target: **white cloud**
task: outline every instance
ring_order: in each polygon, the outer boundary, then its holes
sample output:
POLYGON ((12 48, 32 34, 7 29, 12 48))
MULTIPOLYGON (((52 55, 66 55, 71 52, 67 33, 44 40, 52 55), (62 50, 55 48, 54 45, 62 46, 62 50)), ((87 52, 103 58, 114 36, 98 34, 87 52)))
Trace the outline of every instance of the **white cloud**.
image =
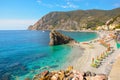
POLYGON ((59 6, 63 8, 68 8, 68 6, 63 5, 59 6))
POLYGON ((43 1, 41 0, 37 0, 38 3, 41 3, 43 1))
POLYGON ((72 3, 68 2, 67 3, 68 8, 77 8, 78 6, 72 3))
POLYGON ((45 3, 40 0, 37 0, 37 3, 40 5, 50 8, 56 7, 67 8, 78 8, 78 6, 74 4, 73 3, 74 0, 73 1, 71 0, 65 0, 66 4, 62 3, 64 4, 60 4, 56 3, 56 6, 54 3, 52 4, 45 3))
MULTIPOLYGON (((59 5, 59 7, 64 8, 76 8, 80 7, 74 4, 68 0, 67 1, 65 5, 59 5)), ((58 6, 58 5, 57 4, 57 6, 58 6)))
POLYGON ((40 5, 50 8, 54 7, 53 6, 52 4, 47 4, 43 2, 41 1, 43 0, 37 0, 37 3, 40 5))
POLYGON ((30 20, 16 19, 0 19, 0 30, 21 30, 28 29, 26 28, 30 25, 32 25, 38 20, 30 20))

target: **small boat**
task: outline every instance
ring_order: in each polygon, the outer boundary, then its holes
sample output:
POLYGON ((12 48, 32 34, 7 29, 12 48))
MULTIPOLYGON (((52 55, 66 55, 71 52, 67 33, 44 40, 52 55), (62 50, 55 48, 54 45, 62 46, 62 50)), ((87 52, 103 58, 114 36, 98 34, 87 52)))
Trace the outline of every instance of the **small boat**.
POLYGON ((44 32, 46 31, 41 31, 44 32))

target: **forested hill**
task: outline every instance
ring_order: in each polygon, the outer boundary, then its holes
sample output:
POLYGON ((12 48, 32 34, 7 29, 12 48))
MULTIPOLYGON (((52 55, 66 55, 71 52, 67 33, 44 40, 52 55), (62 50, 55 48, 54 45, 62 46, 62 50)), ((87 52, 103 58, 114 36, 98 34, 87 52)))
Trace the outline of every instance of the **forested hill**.
POLYGON ((92 29, 98 26, 104 25, 106 22, 107 21, 112 18, 120 14, 120 8, 115 8, 117 9, 107 10, 99 10, 95 9, 91 10, 79 10, 64 12, 52 12, 44 16, 33 25, 29 26, 28 29, 31 30, 49 30, 53 29, 66 30, 76 30, 87 29, 91 28, 92 29))

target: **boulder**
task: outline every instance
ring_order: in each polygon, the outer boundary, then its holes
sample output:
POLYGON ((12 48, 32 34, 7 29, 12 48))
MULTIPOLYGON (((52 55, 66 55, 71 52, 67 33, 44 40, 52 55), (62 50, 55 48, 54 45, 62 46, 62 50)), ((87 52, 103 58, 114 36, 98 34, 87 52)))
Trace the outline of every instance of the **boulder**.
POLYGON ((93 76, 93 80, 108 80, 108 77, 104 74, 101 74, 97 75, 94 77, 93 76))
POLYGON ((45 70, 47 71, 42 72, 41 75, 43 77, 47 76, 49 73, 49 71, 45 70))
POLYGON ((66 44, 72 41, 73 41, 75 40, 71 38, 60 33, 60 32, 53 30, 50 32, 50 40, 49 45, 54 46, 52 45, 57 45, 66 44))

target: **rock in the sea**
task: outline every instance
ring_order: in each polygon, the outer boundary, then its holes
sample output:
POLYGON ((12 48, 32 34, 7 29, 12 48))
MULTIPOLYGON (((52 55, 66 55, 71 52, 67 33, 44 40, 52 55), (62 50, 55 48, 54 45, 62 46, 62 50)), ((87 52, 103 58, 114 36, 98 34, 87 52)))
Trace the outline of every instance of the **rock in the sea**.
POLYGON ((50 33, 50 40, 49 45, 53 46, 54 45, 66 44, 70 42, 71 41, 75 41, 73 39, 69 37, 62 34, 61 33, 54 30, 53 29, 50 33))
POLYGON ((39 80, 37 79, 41 80, 45 80, 46 79, 48 74, 49 74, 49 70, 48 72, 47 70, 43 72, 34 76, 33 80, 39 80))
POLYGON ((31 79, 27 77, 27 78, 24 79, 26 80, 31 80, 31 79))

